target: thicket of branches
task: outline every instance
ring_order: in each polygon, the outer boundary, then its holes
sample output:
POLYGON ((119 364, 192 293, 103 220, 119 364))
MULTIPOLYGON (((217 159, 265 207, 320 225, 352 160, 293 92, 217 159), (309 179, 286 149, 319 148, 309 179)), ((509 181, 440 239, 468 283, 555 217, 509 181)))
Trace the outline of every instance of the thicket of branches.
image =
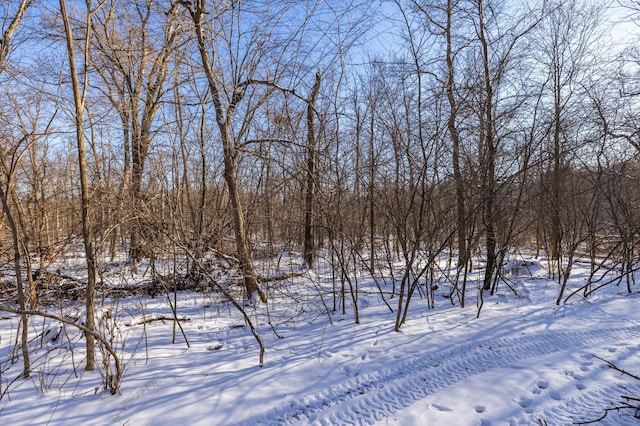
MULTIPOLYGON (((212 254, 236 268, 249 296, 266 301, 269 295, 251 259, 299 251, 311 270, 320 251, 330 257, 342 289, 351 288, 355 268, 392 279, 398 330, 406 318, 408 303, 415 291, 431 291, 443 258, 452 261, 451 301, 464 307, 466 290, 475 263, 485 264, 483 279, 474 281, 480 292, 492 293, 501 282, 505 262, 523 251, 550 258, 549 274, 559 282, 558 304, 578 294, 587 296, 604 285, 623 282, 631 293, 638 263, 640 144, 638 71, 640 60, 637 50, 608 37, 607 4, 574 0, 512 3, 489 0, 397 0, 393 2, 255 1, 212 1, 88 0, 71 4, 1 0, 0 83, 0 182, 3 211, 0 232, 2 262, 16 268, 22 313, 38 307, 38 278, 55 271, 46 269, 82 239, 99 264, 125 258, 134 269, 144 260, 187 258, 190 277, 206 277, 205 265, 212 254), (579 292, 564 292, 576 259, 588 259, 592 276, 579 292), (86 169, 79 168, 79 142, 86 144, 86 169), (69 72, 70 49, 79 59, 69 72), (81 77, 73 85, 73 70, 81 77)), ((639 8, 634 1, 620 6, 620 12, 633 23, 639 8)))

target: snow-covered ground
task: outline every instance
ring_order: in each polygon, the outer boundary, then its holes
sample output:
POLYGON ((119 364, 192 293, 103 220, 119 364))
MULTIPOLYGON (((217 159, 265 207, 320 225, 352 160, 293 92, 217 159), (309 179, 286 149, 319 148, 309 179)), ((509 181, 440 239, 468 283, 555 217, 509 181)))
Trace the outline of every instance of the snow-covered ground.
MULTIPOLYGON (((609 408, 622 404, 622 396, 640 397, 640 382, 610 367, 605 360, 630 373, 640 374, 640 294, 627 295, 625 286, 608 285, 587 299, 575 296, 565 305, 555 306, 559 286, 546 278, 546 266, 543 262, 509 277, 515 293, 502 283, 495 296, 486 295, 479 319, 477 313, 475 284, 470 285, 466 308, 455 307, 443 296, 450 292, 444 284, 436 292, 436 307, 429 310, 426 300, 415 294, 406 322, 398 333, 394 331, 395 314, 384 303, 372 280, 365 275, 358 276, 360 324, 355 324, 352 304, 329 314, 323 312, 324 307, 333 308, 330 274, 325 270, 272 284, 270 303, 248 309, 266 345, 265 367, 258 367, 258 345, 242 317, 231 305, 217 301, 211 293, 188 291, 177 293, 177 310, 189 348, 178 327, 172 344, 174 324, 166 295, 107 300, 99 313, 102 327, 113 327, 116 343, 123 337, 125 346, 115 344, 126 366, 120 393, 113 396, 103 390, 101 371, 83 371, 83 337, 70 326, 62 328, 53 321, 31 318, 33 372, 30 379, 16 379, 23 365, 10 362, 16 338, 17 318, 0 312, 0 347, 1 377, 0 424, 5 425, 238 425, 297 424, 462 425, 562 425, 596 420, 609 408)), ((599 424, 639 424, 633 409, 610 412, 599 424)), ((568 291, 584 285, 587 276, 585 266, 576 263, 568 291)), ((55 314, 80 316, 82 303, 48 308, 55 314)), ((398 299, 389 299, 395 311, 398 299)))

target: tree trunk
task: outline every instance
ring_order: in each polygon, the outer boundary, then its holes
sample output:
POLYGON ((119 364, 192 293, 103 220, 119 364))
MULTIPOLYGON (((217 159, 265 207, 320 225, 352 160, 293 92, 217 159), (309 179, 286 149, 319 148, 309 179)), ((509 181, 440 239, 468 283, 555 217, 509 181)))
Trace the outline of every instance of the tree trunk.
POLYGON ((313 269, 313 260, 315 248, 314 223, 314 202, 317 176, 316 175, 316 165, 317 161, 315 133, 315 109, 321 82, 321 76, 318 71, 315 76, 315 81, 309 98, 307 108, 307 173, 305 203, 304 236, 304 260, 308 269, 313 269))
POLYGON ((369 168, 368 198, 369 210, 369 228, 370 250, 370 262, 369 267, 371 275, 375 275, 376 257, 375 230, 376 219, 375 204, 375 179, 376 167, 374 143, 375 141, 375 104, 372 99, 370 114, 371 114, 370 121, 369 152, 369 159, 370 163, 369 168))
POLYGON ((488 41, 485 34, 484 2, 480 0, 478 4, 479 22, 479 37, 482 48, 485 94, 483 109, 484 118, 479 130, 483 133, 480 137, 484 139, 484 148, 481 152, 483 164, 481 168, 483 169, 483 217, 485 228, 486 267, 483 288, 486 291, 491 289, 493 277, 496 267, 496 239, 494 225, 495 217, 494 206, 496 193, 495 172, 496 140, 493 110, 494 104, 493 82, 490 67, 490 61, 488 41))
POLYGON ((134 266, 144 257, 144 246, 145 241, 144 232, 144 217, 145 208, 143 200, 142 187, 142 181, 144 166, 150 142, 150 137, 141 136, 134 136, 132 143, 132 161, 131 188, 132 202, 135 213, 138 218, 135 222, 131 230, 129 255, 134 266), (148 141, 141 141, 142 137, 148 141))
POLYGON ((234 230, 237 250, 246 290, 249 296, 253 299, 255 294, 258 294, 262 302, 266 303, 267 299, 265 294, 259 288, 246 235, 245 220, 240 194, 237 184, 236 175, 235 150, 233 150, 228 127, 222 124, 219 131, 223 134, 224 172, 224 178, 228 189, 233 215, 234 230))
POLYGON ((553 71, 554 89, 554 102, 553 157, 553 167, 551 175, 551 191, 549 203, 550 215, 550 256, 551 260, 557 262, 558 279, 560 279, 561 272, 562 234, 562 225, 560 217, 561 165, 562 150, 561 147, 561 116, 562 108, 560 72, 555 66, 553 71))
MULTIPOLYGON (((88 74, 85 70, 83 87, 81 88, 78 76, 78 69, 76 63, 72 31, 67 13, 65 0, 59 0, 65 32, 70 71, 75 107, 75 121, 79 168, 80 172, 81 206, 82 223, 85 253, 88 273, 86 295, 86 326, 90 331, 95 331, 95 298, 96 266, 93 235, 90 212, 88 176, 84 135, 83 119, 86 94, 88 83, 88 74)), ((85 369, 90 371, 95 369, 95 336, 91 333, 85 333, 86 341, 87 359, 85 369)), ((90 33, 92 14, 91 4, 87 3, 87 32, 83 51, 84 57, 84 70, 88 68, 90 33)))
MULTIPOLYGON (((16 276, 17 287, 20 310, 25 312, 26 306, 26 301, 23 281, 22 276, 21 244, 19 240, 19 236, 17 227, 10 208, 8 204, 6 194, 2 187, 0 187, 0 196, 4 212, 8 221, 12 236, 14 248, 14 269, 16 276)), ((21 312, 21 319, 22 324, 21 335, 21 345, 23 360, 23 369, 22 378, 28 378, 30 374, 30 362, 28 350, 28 314, 21 312)))
POLYGON ((452 157, 456 197, 457 215, 457 234, 458 256, 458 266, 462 266, 466 265, 468 259, 467 244, 467 223, 464 194, 464 182, 460 167, 460 139, 458 129, 456 124, 457 110, 457 104, 454 92, 455 78, 455 70, 453 61, 452 42, 452 32, 451 28, 453 9, 452 1, 449 0, 447 4, 447 20, 445 28, 446 44, 446 54, 447 76, 446 92, 449 105, 449 116, 447 122, 448 130, 451 138, 453 151, 453 159, 452 157))

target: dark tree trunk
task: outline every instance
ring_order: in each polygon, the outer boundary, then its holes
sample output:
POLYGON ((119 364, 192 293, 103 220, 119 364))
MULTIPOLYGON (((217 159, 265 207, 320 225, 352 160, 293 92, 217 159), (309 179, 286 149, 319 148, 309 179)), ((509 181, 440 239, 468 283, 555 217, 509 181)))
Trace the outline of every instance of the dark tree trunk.
POLYGON ((304 260, 308 269, 312 269, 315 249, 314 223, 314 204, 316 185, 317 185, 316 166, 317 161, 315 127, 315 109, 321 82, 321 76, 319 72, 316 72, 315 81, 307 105, 307 172, 305 202, 304 237, 304 260))

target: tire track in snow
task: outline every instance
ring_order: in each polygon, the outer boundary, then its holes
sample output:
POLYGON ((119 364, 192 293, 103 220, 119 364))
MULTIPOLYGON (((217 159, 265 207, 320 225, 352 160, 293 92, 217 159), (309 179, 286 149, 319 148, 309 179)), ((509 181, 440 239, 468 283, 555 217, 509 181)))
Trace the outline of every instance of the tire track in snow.
MULTIPOLYGON (((395 412, 466 378, 494 369, 511 365, 515 362, 551 354, 573 348, 583 348, 613 341, 623 341, 640 336, 640 326, 588 332, 548 332, 543 334, 487 340, 472 344, 463 344, 441 351, 420 355, 378 372, 364 374, 328 388, 282 404, 246 422, 253 425, 290 424, 298 423, 323 425, 342 424, 371 424, 390 416, 395 412)), ((595 418, 599 415, 595 408, 595 418)), ((545 413, 551 417, 553 413, 545 413)))

